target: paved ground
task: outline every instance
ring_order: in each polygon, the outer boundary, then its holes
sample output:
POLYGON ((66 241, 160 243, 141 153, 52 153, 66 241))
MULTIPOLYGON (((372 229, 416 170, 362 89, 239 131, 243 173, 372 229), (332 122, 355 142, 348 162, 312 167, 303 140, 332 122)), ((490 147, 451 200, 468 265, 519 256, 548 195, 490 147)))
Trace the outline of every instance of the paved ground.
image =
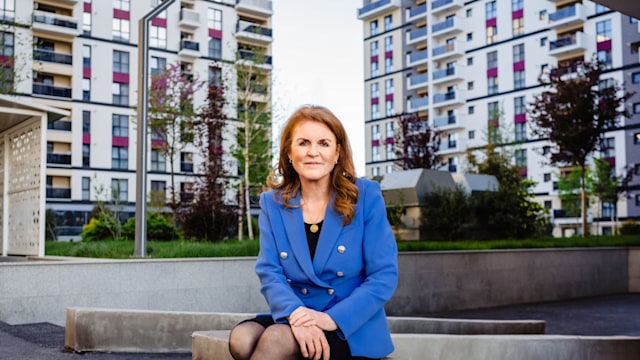
MULTIPOLYGON (((429 316, 440 317, 482 319, 499 319, 512 320, 523 319, 546 320, 546 334, 589 335, 611 336, 616 335, 640 336, 640 294, 623 294, 568 301, 510 306, 489 309, 458 311, 443 313, 428 314, 429 316)), ((191 359, 191 354, 142 354, 120 353, 88 353, 78 354, 64 350, 64 328, 47 323, 20 325, 10 325, 0 322, 0 359, 7 360, 33 359, 40 360, 118 360, 133 359, 137 360, 168 359, 182 360, 191 359)))

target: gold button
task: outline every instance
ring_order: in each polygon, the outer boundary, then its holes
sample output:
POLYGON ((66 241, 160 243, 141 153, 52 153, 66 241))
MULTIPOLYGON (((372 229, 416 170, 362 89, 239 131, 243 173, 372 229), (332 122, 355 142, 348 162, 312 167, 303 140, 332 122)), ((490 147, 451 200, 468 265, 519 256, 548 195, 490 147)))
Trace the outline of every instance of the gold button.
POLYGON ((338 245, 337 251, 342 254, 343 253, 346 251, 346 247, 342 245, 340 245, 339 247, 338 245))
POLYGON ((339 271, 338 273, 337 271, 336 275, 339 277, 343 277, 344 275, 344 273, 339 271))
POLYGON ((280 256, 282 259, 286 259, 288 257, 288 253, 284 252, 282 252, 281 251, 280 256))
POLYGON ((328 296, 329 295, 333 295, 334 293, 334 289, 332 288, 331 288, 327 289, 328 296))
POLYGON ((301 291, 302 294, 304 295, 308 294, 308 289, 306 288, 302 288, 301 291))

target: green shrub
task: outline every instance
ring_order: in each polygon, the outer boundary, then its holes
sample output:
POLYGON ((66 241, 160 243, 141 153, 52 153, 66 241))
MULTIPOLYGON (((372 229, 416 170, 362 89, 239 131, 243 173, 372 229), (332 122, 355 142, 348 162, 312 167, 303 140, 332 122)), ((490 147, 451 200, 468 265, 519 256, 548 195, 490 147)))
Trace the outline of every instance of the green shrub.
POLYGON ((83 241, 91 241, 102 240, 113 237, 112 236, 107 227, 103 221, 95 218, 91 218, 89 223, 83 226, 81 237, 83 241))
POLYGON ((619 233, 622 235, 640 235, 640 222, 638 222, 630 220, 625 220, 621 225, 619 229, 619 233))
MULTIPOLYGON (((180 238, 177 230, 171 222, 160 213, 147 213, 147 239, 150 240, 165 241, 176 240, 180 238)), ((132 240, 135 238, 135 217, 131 217, 123 226, 122 230, 122 234, 124 238, 132 240)))

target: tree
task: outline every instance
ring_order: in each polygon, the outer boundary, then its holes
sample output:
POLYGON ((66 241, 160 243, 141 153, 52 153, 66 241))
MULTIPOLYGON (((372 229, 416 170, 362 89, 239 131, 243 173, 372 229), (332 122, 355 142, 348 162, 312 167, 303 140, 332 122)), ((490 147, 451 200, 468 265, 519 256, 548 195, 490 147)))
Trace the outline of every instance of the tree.
POLYGON ((601 81, 601 75, 605 69, 605 65, 598 61, 580 63, 576 73, 570 73, 567 68, 555 68, 546 76, 540 76, 539 81, 546 89, 534 97, 529 113, 534 125, 533 132, 542 138, 547 139, 556 146, 549 153, 549 160, 552 165, 567 166, 578 166, 580 180, 582 231, 583 237, 587 234, 586 211, 586 178, 587 164, 590 154, 603 147, 603 137, 607 130, 615 127, 621 117, 629 116, 624 104, 633 94, 625 92, 623 88, 614 82, 607 84, 601 81))
POLYGON ((152 137, 152 148, 160 153, 169 161, 170 185, 170 198, 169 205, 173 213, 173 222, 176 226, 176 213, 178 205, 177 193, 175 183, 175 173, 174 166, 177 157, 185 147, 193 138, 192 125, 198 114, 194 108, 193 99, 194 93, 202 87, 204 83, 182 69, 181 63, 177 62, 166 68, 164 72, 152 75, 149 92, 149 126, 152 137))
POLYGON ((199 149, 204 160, 199 175, 196 179, 194 201, 181 201, 181 213, 182 227, 185 237, 205 239, 207 241, 219 241, 232 234, 235 227, 235 209, 225 203, 225 198, 228 180, 225 169, 223 146, 223 132, 227 119, 224 110, 225 100, 223 86, 210 83, 205 104, 200 111, 200 118, 194 123, 195 135, 194 143, 199 149))
POLYGON ((430 127, 426 118, 421 116, 417 113, 406 113, 398 116, 399 131, 395 131, 395 164, 403 170, 421 168, 430 169, 440 167, 442 159, 438 152, 441 140, 440 137, 441 133, 430 127))
MULTIPOLYGON (((237 134, 237 147, 234 154, 240 166, 240 173, 242 180, 240 187, 240 225, 242 224, 242 216, 246 217, 249 240, 254 238, 251 216, 251 200, 262 188, 259 184, 263 183, 271 168, 271 94, 270 83, 271 75, 269 67, 270 57, 266 55, 264 49, 256 46, 244 45, 238 50, 236 63, 237 91, 239 130, 237 134)), ((243 234, 241 225, 237 236, 242 240, 243 234)))
POLYGON ((627 174, 619 175, 612 173, 613 168, 610 162, 604 159, 594 158, 594 168, 587 180, 587 187, 590 193, 597 197, 602 208, 602 203, 609 203, 613 205, 614 209, 611 214, 611 219, 614 223, 617 222, 617 212, 615 209, 619 200, 623 194, 627 192, 629 188, 629 184, 635 175, 637 164, 628 165, 624 170, 627 174))

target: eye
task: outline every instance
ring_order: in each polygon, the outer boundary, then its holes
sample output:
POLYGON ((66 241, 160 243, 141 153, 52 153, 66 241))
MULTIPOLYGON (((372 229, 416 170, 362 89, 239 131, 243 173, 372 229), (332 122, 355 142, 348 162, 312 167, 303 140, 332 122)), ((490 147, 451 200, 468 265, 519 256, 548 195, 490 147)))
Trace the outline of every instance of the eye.
POLYGON ((328 147, 330 146, 329 142, 325 141, 321 141, 319 144, 324 147, 328 147))
POLYGON ((298 140, 298 145, 300 146, 304 146, 308 144, 308 141, 306 140, 300 140, 299 142, 298 140))

